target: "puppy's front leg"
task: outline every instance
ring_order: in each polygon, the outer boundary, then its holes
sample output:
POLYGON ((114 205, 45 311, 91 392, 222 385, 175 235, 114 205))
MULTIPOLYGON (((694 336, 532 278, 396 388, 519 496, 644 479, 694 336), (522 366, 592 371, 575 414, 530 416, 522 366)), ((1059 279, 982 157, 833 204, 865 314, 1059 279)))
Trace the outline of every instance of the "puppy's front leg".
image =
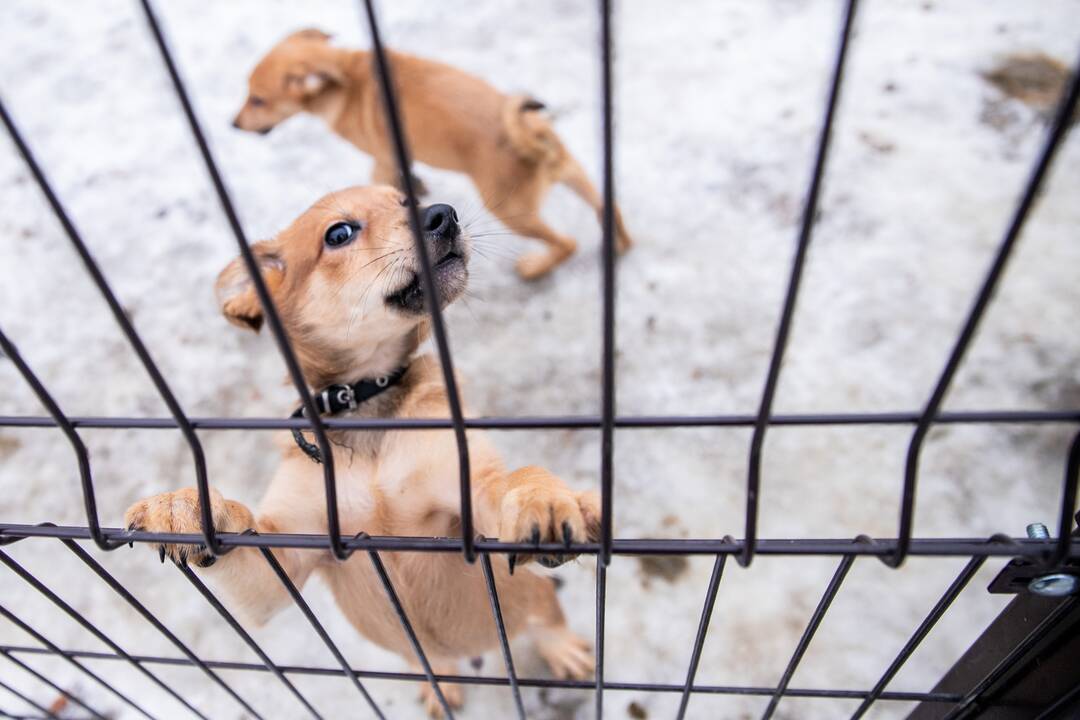
MULTIPOLYGON (((480 492, 488 524, 496 526, 499 539, 508 542, 551 543, 594 542, 599 539, 600 521, 600 504, 598 494, 592 491, 573 491, 559 478, 545 469, 533 465, 516 470, 501 480, 488 483, 480 492)), ((537 561, 546 567, 555 567, 573 558, 571 553, 536 556, 537 561)), ((515 565, 531 560, 533 555, 513 556, 509 558, 511 572, 515 565)))
MULTIPOLYGON (((203 545, 166 544, 157 546, 163 563, 166 555, 177 562, 186 562, 203 569, 211 568, 210 573, 255 622, 263 623, 290 600, 288 593, 258 549, 239 547, 220 557, 213 557, 203 545)), ((124 513, 128 529, 160 533, 202 533, 198 494, 196 488, 186 488, 177 491, 160 494, 135 503, 124 513)), ((215 529, 222 532, 241 532, 251 529, 261 532, 281 532, 278 526, 270 517, 260 517, 257 521, 248 508, 241 503, 223 498, 218 491, 210 489, 212 515, 215 529)), ((314 566, 316 553, 297 550, 273 549, 274 555, 296 587, 301 589, 314 566)))

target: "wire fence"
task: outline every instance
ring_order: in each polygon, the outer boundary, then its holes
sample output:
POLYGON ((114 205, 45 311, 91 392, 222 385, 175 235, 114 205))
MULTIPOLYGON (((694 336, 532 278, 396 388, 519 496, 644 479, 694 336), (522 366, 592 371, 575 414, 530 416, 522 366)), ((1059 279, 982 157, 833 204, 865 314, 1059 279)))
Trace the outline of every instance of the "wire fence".
MULTIPOLYGON (((6 107, 0 101, 0 119, 172 417, 168 418, 67 416, 7 335, 0 331, 0 347, 45 408, 49 416, 0 416, 0 427, 53 427, 64 433, 76 457, 87 521, 85 527, 0 523, 0 546, 29 539, 61 543, 183 656, 132 655, 3 550, 0 562, 105 645, 111 653, 62 649, 2 602, 0 614, 34 638, 38 646, 1 645, 0 656, 95 719, 106 717, 84 699, 26 664, 22 657, 48 655, 64 661, 138 714, 151 719, 156 714, 88 668, 87 661, 110 660, 127 663, 201 719, 208 716, 154 671, 163 666, 195 667, 253 718, 266 717, 224 679, 220 671, 268 673, 294 697, 299 708, 317 719, 321 714, 289 678, 300 676, 345 676, 374 718, 389 716, 365 686, 366 679, 429 683, 448 718, 455 715, 438 682, 501 686, 512 694, 518 717, 526 718, 522 688, 594 690, 596 718, 603 717, 606 690, 680 694, 678 718, 686 716, 693 694, 761 696, 770 698, 762 718, 772 717, 784 698, 829 698, 861 701, 851 717, 861 718, 879 701, 939 702, 943 714, 953 718, 974 707, 988 707, 989 676, 966 692, 890 692, 889 683, 989 557, 1025 558, 1049 572, 1080 556, 1080 544, 1071 539, 1080 473, 1080 432, 1066 457, 1056 538, 918 538, 912 536, 920 454, 929 430, 936 424, 989 424, 1080 423, 1080 410, 944 412, 941 405, 1003 274, 1079 101, 1080 73, 1074 71, 1005 232, 931 394, 921 410, 885 413, 774 414, 772 408, 814 225, 858 2, 845 2, 829 88, 788 282, 758 410, 754 415, 624 416, 616 415, 615 318, 612 2, 599 0, 603 154, 601 407, 599 415, 465 418, 454 378, 452 357, 418 213, 408 145, 404 136, 389 62, 371 0, 361 3, 371 35, 374 63, 408 205, 434 339, 449 400, 449 419, 322 419, 257 264, 150 1, 139 2, 264 311, 266 319, 306 413, 293 419, 187 416, 127 316, 6 107), (569 552, 596 556, 596 672, 594 682, 518 677, 492 571, 491 554, 568 552, 563 544, 510 543, 474 537, 467 429, 510 430, 599 429, 602 519, 599 543, 573 543, 569 552), (216 557, 240 547, 257 548, 339 667, 281 666, 273 661, 207 586, 184 564, 176 566, 193 588, 255 654, 260 663, 208 661, 199 657, 82 546, 86 540, 105 552, 130 543, 203 544, 216 557), (893 538, 815 539, 769 539, 757 537, 762 451, 766 433, 772 426, 865 426, 871 425, 913 426, 900 493, 897 534, 893 538), (743 538, 663 539, 615 538, 613 531, 615 430, 675 427, 751 428, 743 538), (327 434, 329 430, 453 430, 458 447, 461 538, 342 536, 338 514, 335 468, 327 434), (967 557, 968 561, 871 689, 791 688, 790 681, 855 562, 867 555, 897 569, 908 556, 967 557), (775 687, 705 685, 695 680, 717 595, 729 557, 746 567, 758 555, 833 556, 838 564, 775 687), (328 530, 326 535, 223 533, 214 527, 206 462, 196 430, 277 430, 298 428, 311 431, 322 454, 328 530), (618 555, 701 555, 715 558, 685 676, 682 684, 609 681, 604 672, 607 565, 618 555), (179 430, 189 447, 202 516, 202 535, 153 533, 104 527, 99 522, 90 457, 78 431, 82 428, 179 430), (453 552, 481 565, 507 676, 503 677, 435 674, 383 564, 382 552, 453 552), (269 549, 329 550, 339 561, 358 551, 366 553, 413 648, 422 673, 361 670, 350 667, 337 645, 269 549)), ((57 717, 55 713, 4 681, 0 686, 33 710, 33 716, 14 714, 0 706, 0 717, 57 717)), ((1077 599, 1062 599, 1055 618, 1075 608, 1077 599)), ((1047 629, 1040 624, 1024 640, 1035 643, 1047 629)))

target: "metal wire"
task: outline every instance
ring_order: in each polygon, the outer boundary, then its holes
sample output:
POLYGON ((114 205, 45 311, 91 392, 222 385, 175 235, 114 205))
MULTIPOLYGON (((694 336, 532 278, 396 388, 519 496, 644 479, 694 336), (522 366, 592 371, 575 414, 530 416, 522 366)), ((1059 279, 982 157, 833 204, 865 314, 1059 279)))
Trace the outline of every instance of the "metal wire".
MULTIPOLYGON (((65 433, 78 461, 87 526, 65 526, 0 523, 0 546, 31 538, 57 538, 184 656, 164 657, 129 653, 2 550, 0 561, 107 646, 109 653, 61 648, 2 605, 0 614, 35 638, 42 647, 0 645, 0 655, 96 718, 105 717, 15 655, 46 655, 63 659, 145 716, 147 712, 78 661, 115 660, 126 662, 201 718, 200 710, 143 666, 150 664, 197 667, 256 719, 261 716, 218 675, 219 669, 272 673, 314 718, 320 714, 286 676, 346 676, 379 719, 385 717, 360 679, 429 683, 446 717, 454 717, 440 682, 505 687, 511 692, 518 718, 526 717, 521 687, 593 691, 596 717, 602 718, 606 691, 680 693, 679 718, 685 717, 693 693, 770 698, 762 718, 771 718, 784 697, 860 700, 852 718, 861 718, 877 701, 923 701, 953 704, 950 719, 993 705, 993 688, 1077 601, 1064 601, 980 682, 964 693, 887 691, 887 686, 989 557, 1029 557, 1053 568, 1080 555, 1080 542, 1070 536, 1080 477, 1080 432, 1073 439, 1066 464, 1056 539, 1002 538, 914 538, 912 532, 919 453, 932 424, 1064 424, 1074 427, 1080 422, 1080 409, 1045 411, 942 411, 941 406, 1066 133, 1080 95, 1080 72, 1074 72, 1044 145, 992 263, 925 408, 915 412, 773 414, 772 409, 814 224, 858 0, 846 2, 826 106, 791 270, 758 410, 753 414, 617 416, 616 412, 614 219, 615 215, 612 3, 598 0, 603 186, 601 405, 598 415, 465 418, 454 376, 452 359, 416 203, 409 152, 392 75, 392 54, 384 48, 372 0, 362 3, 373 43, 373 60, 408 207, 432 329, 447 391, 450 418, 320 419, 297 360, 149 0, 139 1, 277 344, 307 415, 301 419, 190 417, 184 414, 1 101, 0 117, 172 417, 145 418, 66 415, 6 335, 0 332, 0 346, 46 409, 49 416, 0 416, 0 427, 55 428, 65 433), (184 565, 180 572, 259 658, 262 664, 200 659, 78 544, 87 539, 107 551, 124 543, 203 544, 216 555, 238 547, 257 548, 339 667, 282 666, 273 662, 207 587, 184 565), (759 539, 757 533, 762 448, 769 427, 913 425, 900 504, 900 525, 896 538, 816 539, 759 539), (613 537, 614 430, 679 427, 752 427, 744 537, 663 540, 613 537), (598 543, 538 544, 476 539, 473 526, 467 429, 519 430, 600 429, 601 532, 598 543), (341 537, 333 459, 326 431, 452 429, 458 446, 461 538, 341 537), (871 690, 792 688, 788 685, 857 557, 877 557, 895 568, 910 556, 967 558, 967 562, 871 690), (697 685, 696 677, 727 558, 746 566, 755 556, 838 557, 840 561, 775 687, 697 685), (311 429, 323 456, 328 528, 327 534, 218 533, 212 523, 205 463, 195 430, 273 430, 311 429), (712 555, 714 561, 685 680, 682 684, 609 681, 605 676, 607 566, 621 555, 712 555), (569 553, 596 556, 595 619, 596 676, 592 681, 518 677, 490 558, 492 553, 569 553), (195 463, 203 526, 201 534, 157 533, 100 527, 88 455, 77 428, 179 429, 189 444, 195 463), (380 552, 459 552, 470 562, 479 557, 507 677, 435 674, 382 560, 380 552), (352 669, 270 549, 329 550, 341 561, 357 550, 367 552, 423 673, 352 669)), ((46 717, 56 717, 29 696, 0 684, 46 717)))
MULTIPOLYGON (((219 553, 208 503, 208 484, 205 457, 200 441, 179 403, 105 278, 36 160, 1 101, 0 117, 15 145, 83 263, 88 274, 107 304, 113 317, 149 376, 157 392, 167 407, 190 449, 195 467, 196 484, 200 491, 203 520, 202 530, 205 542, 212 552, 219 553)), ((35 391, 45 405, 43 397, 44 389, 38 384, 35 391)), ((116 545, 98 543, 104 550, 115 549, 116 545)), ((56 420, 58 408, 54 405, 48 408, 56 420)), ((87 499, 88 512, 92 504, 92 494, 87 499)), ((97 522, 96 516, 88 521, 93 527, 97 522)), ((85 478, 89 479, 89 470, 87 466, 85 478)), ((79 472, 83 471, 81 456, 79 472)))
POLYGON ((94 681, 137 712, 150 720, 154 720, 154 716, 122 692, 118 690, 111 684, 73 658, 64 656, 59 647, 3 605, 0 605, 0 613, 13 624, 29 635, 55 655, 61 657, 82 673, 94 681))
POLYGON ((687 710, 706 636, 711 622, 711 618, 727 557, 726 555, 717 555, 714 564, 692 652, 688 672, 676 718, 682 720, 687 710))
MULTIPOLYGON (((690 690, 696 694, 770 697, 775 694, 776 688, 759 686, 695 685, 690 690)), ((864 690, 800 688, 787 688, 783 697, 860 700, 870 693, 864 690)), ((604 681, 604 691, 664 693, 684 693, 684 684, 604 681)), ((877 699, 881 701, 914 702, 924 701, 957 703, 964 697, 957 693, 931 692, 893 692, 885 691, 877 699)), ((595 683, 590 680, 560 680, 549 678, 517 678, 520 687, 589 691, 595 691, 595 683)), ((448 674, 433 674, 434 678, 441 683, 498 687, 511 687, 507 677, 448 674)), ((351 669, 360 678, 416 683, 428 681, 427 675, 419 673, 407 673, 373 670, 351 669)), ((281 665, 279 669, 287 675, 322 676, 341 676, 340 668, 281 665)), ((258 672, 268 672, 266 665, 231 661, 207 661, 212 668, 223 670, 258 672)), ((144 655, 138 655, 134 658, 141 663, 185 666, 190 663, 186 659, 144 655)), ((64 654, 72 657, 96 660, 119 660, 114 654, 77 650, 63 650, 64 654)), ((0 654, 7 653, 38 655, 50 654, 49 650, 24 646, 0 645, 0 654)))
POLYGON ((926 437, 944 400, 945 396, 982 319, 1035 201, 1057 151, 1068 131, 1080 96, 1080 59, 1078 59, 1070 81, 1062 96, 1056 115, 1034 168, 1027 181, 1023 193, 988 272, 982 284, 910 441, 906 458, 898 536, 901 540, 896 552, 882 559, 891 567, 898 567, 905 558, 912 535, 919 456, 926 437))
POLYGON ((179 702, 193 714, 204 720, 209 720, 202 713, 171 687, 140 664, 129 654, 83 615, 56 594, 5 552, 0 551, 0 562, 6 565, 39 593, 50 601, 101 642, 111 649, 114 653, 125 660, 136 670, 179 702))
MULTIPOLYGON (((321 453, 328 518, 328 543, 332 553, 339 559, 347 559, 348 553, 341 544, 333 455, 324 427, 284 327, 246 237, 230 196, 213 157, 155 14, 148 0, 140 0, 149 27, 167 70, 228 223, 236 241, 260 302, 265 318, 285 363, 290 377, 298 393, 308 425, 314 434, 321 453)), ((200 509, 204 532, 212 532, 212 516, 207 488, 199 485, 200 509)), ((209 546, 215 554, 219 545, 209 546)))
POLYGON ((352 682, 376 716, 382 720, 386 720, 383 713, 355 673, 351 671, 346 660, 340 651, 276 558, 271 550, 267 548, 260 548, 261 553, 292 599, 341 667, 343 672, 352 682))
POLYGON ((415 239, 416 255, 420 263, 420 272, 433 339, 436 343, 458 455, 461 536, 463 553, 467 562, 472 563, 475 559, 469 453, 464 422, 464 417, 442 314, 440 301, 432 270, 432 264, 424 238, 411 169, 411 162, 396 95, 388 53, 384 49, 372 0, 364 0, 364 8, 372 41, 373 58, 402 185, 408 201, 407 210, 410 225, 415 239))
POLYGON ((858 0, 848 0, 844 14, 839 42, 809 187, 804 205, 798 240, 762 395, 749 450, 745 530, 746 546, 737 559, 740 565, 748 566, 754 557, 757 532, 757 522, 761 476, 761 457, 766 431, 770 422, 771 410, 794 313, 796 301, 813 227, 817 219, 818 200, 822 183, 850 38, 858 0))

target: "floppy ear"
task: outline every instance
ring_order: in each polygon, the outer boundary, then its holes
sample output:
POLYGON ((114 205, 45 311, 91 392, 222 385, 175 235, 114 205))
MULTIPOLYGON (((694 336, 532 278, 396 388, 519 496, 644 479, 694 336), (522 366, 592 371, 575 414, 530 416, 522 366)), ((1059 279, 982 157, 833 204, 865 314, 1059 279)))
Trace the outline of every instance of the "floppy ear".
MULTIPOLYGON (((250 275, 242 257, 237 257, 222 270, 217 279, 215 286, 215 291, 221 311, 228 321, 240 327, 258 332, 264 322, 263 310, 250 275)), ((259 265, 262 276, 272 297, 285 279, 285 264, 270 241, 262 241, 255 244, 251 248, 259 265)))
MULTIPOLYGON (((285 74, 286 89, 297 93, 306 98, 315 96, 331 84, 345 85, 347 79, 342 67, 344 53, 323 41, 305 47, 302 59, 291 66, 285 74)), ((303 31, 303 33, 318 33, 321 38, 329 38, 317 30, 303 31)))

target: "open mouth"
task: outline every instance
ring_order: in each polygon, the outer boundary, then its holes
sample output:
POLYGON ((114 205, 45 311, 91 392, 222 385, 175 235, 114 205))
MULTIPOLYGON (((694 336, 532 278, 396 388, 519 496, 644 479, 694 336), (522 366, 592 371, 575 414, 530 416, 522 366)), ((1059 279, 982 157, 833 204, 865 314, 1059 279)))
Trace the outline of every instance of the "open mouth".
MULTIPOLYGON (((464 256, 456 249, 449 252, 437 261, 432 269, 437 292, 440 300, 440 304, 444 307, 458 297, 464 288, 467 276, 464 256)), ((387 304, 407 313, 421 313, 425 311, 424 289, 422 277, 419 272, 414 272, 411 279, 401 288, 387 296, 385 300, 387 304)))

